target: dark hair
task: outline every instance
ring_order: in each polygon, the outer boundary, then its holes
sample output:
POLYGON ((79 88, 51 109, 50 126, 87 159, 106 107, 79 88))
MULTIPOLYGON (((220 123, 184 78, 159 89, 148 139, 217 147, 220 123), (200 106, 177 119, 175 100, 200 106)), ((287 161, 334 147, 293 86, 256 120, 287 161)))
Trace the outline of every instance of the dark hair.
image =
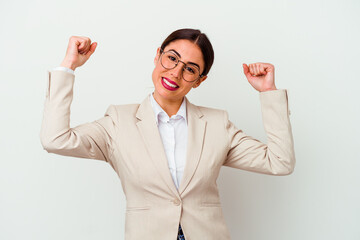
POLYGON ((201 74, 202 76, 206 76, 210 70, 214 60, 214 53, 213 48, 207 36, 199 30, 195 29, 191 29, 185 28, 187 29, 180 29, 173 32, 165 39, 161 46, 161 50, 163 51, 167 45, 173 41, 183 39, 190 40, 200 48, 203 56, 203 58, 205 65, 203 72, 201 74))

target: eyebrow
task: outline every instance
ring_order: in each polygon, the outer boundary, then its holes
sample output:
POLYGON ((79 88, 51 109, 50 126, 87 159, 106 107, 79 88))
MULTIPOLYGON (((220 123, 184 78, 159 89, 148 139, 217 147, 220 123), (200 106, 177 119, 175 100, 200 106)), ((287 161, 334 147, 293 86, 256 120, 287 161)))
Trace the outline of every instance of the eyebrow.
MULTIPOLYGON (((172 49, 171 49, 167 51, 171 51, 175 52, 176 56, 177 54, 180 59, 181 57, 181 56, 176 50, 172 49)), ((200 71, 200 69, 199 65, 193 62, 188 62, 188 64, 191 64, 197 66, 199 69, 200 71)))

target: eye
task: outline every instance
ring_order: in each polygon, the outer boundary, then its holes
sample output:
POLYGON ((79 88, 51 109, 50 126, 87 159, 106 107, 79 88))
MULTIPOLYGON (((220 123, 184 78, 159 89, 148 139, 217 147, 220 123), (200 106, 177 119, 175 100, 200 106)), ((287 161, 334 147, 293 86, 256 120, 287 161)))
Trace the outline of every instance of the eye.
POLYGON ((185 70, 190 73, 193 74, 195 74, 196 70, 194 67, 186 66, 185 70))
POLYGON ((169 55, 168 58, 170 61, 176 62, 177 61, 176 57, 169 55))

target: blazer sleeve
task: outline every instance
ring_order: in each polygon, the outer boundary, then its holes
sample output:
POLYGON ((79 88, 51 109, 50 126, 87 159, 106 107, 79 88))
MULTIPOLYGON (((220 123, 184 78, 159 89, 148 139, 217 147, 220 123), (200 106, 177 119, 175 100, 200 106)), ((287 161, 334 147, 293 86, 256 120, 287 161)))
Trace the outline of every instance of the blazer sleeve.
POLYGON ((225 110, 225 127, 227 131, 229 141, 228 146, 228 153, 223 165, 226 166, 264 174, 275 175, 287 175, 293 172, 295 165, 295 159, 294 146, 291 126, 289 117, 290 113, 288 106, 288 95, 285 89, 264 92, 260 92, 260 98, 263 122, 267 137, 267 145, 258 140, 250 136, 246 135, 243 131, 238 129, 228 118, 228 114, 225 110))
POLYGON ((85 123, 70 129, 70 107, 73 97, 74 74, 63 71, 51 71, 49 73, 43 117, 40 134, 40 138, 42 146, 48 152, 68 156, 101 160, 108 161, 111 157, 113 151, 115 131, 116 113, 116 108, 112 105, 109 106, 104 116, 98 120, 89 123, 85 123))

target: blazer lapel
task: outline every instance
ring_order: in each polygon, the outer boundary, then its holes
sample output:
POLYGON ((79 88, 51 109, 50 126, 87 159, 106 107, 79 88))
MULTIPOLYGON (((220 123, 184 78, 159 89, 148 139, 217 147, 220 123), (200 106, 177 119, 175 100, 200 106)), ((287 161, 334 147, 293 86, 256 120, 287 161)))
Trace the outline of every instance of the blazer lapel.
POLYGON ((159 174, 169 188, 175 195, 179 197, 179 194, 174 183, 169 169, 165 152, 161 138, 158 128, 156 124, 155 116, 150 102, 149 95, 140 105, 138 110, 135 116, 140 120, 136 123, 138 127, 140 133, 143 139, 151 159, 159 173, 159 174))
POLYGON ((206 121, 202 118, 203 114, 201 112, 198 107, 190 103, 185 96, 186 101, 187 111, 188 134, 187 149, 186 160, 185 167, 182 179, 180 183, 178 191, 180 195, 182 194, 188 185, 194 174, 198 165, 200 158, 202 152, 204 139, 205 137, 206 121))
POLYGON ((158 170, 159 174, 172 192, 179 197, 184 191, 188 185, 197 168, 200 158, 203 146, 204 136, 205 138, 206 121, 202 119, 203 114, 201 112, 198 107, 190 103, 185 96, 187 110, 188 137, 187 144, 186 162, 182 179, 179 186, 179 189, 177 190, 170 173, 164 148, 158 128, 156 124, 155 116, 148 96, 140 105, 136 115, 139 120, 136 124, 143 139, 151 159, 158 170))

